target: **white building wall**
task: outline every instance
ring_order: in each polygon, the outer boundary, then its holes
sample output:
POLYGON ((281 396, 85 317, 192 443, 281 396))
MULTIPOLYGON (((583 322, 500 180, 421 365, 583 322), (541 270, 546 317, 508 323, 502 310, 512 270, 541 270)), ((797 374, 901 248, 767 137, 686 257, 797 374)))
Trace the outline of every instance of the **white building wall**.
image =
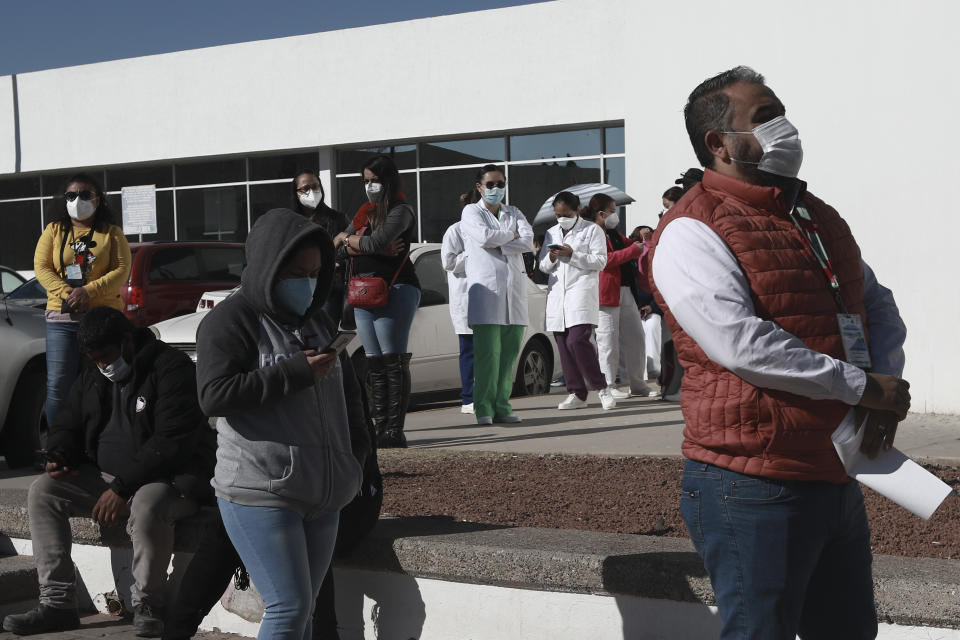
POLYGON ((12 76, 0 77, 0 174, 11 173, 16 170, 15 159, 15 124, 13 94, 13 80, 12 76))
MULTIPOLYGON (((628 226, 656 222, 660 195, 695 160, 683 127, 682 110, 687 94, 704 78, 738 64, 748 64, 765 74, 801 133, 807 155, 802 172, 812 191, 838 208, 849 222, 878 278, 895 292, 909 329, 906 376, 912 383, 915 411, 959 413, 960 343, 952 334, 960 306, 952 248, 960 223, 943 188, 952 185, 953 153, 960 137, 949 116, 960 111, 960 89, 954 80, 960 5, 950 0, 843 2, 820 0, 774 3, 752 0, 726 5, 700 0, 672 3, 643 0, 560 0, 532 5, 197 50, 19 75, 22 169, 26 171, 513 130, 625 120, 628 192, 639 201, 628 208, 628 226)), ((0 81, 0 174, 12 171, 13 153, 9 79, 0 81)))

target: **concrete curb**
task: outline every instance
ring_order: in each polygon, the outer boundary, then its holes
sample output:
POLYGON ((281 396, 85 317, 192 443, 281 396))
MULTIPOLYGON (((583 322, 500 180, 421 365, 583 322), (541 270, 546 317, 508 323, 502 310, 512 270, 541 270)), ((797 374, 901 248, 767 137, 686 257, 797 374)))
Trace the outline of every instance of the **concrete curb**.
MULTIPOLYGON (((563 530, 501 527, 484 524, 457 522, 445 517, 426 518, 385 518, 349 556, 337 562, 343 568, 399 573, 418 578, 556 592, 627 596, 710 605, 716 605, 708 577, 689 539, 563 530)), ((879 619, 892 624, 960 628, 960 560, 874 556, 875 594, 879 619)), ((26 490, 0 490, 0 534, 13 538, 30 538, 25 506, 26 490)), ((87 519, 71 519, 75 543, 99 546, 129 546, 129 539, 121 527, 102 530, 87 519)), ((194 551, 212 515, 207 513, 181 522, 177 530, 177 550, 194 551)))

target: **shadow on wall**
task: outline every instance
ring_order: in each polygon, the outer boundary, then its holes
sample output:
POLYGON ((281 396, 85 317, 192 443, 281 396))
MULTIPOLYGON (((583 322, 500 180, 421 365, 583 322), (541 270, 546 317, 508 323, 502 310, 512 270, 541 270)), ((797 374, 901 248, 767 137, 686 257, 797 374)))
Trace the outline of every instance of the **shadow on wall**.
POLYGON ((397 555, 397 546, 402 538, 419 538, 438 535, 459 534, 502 528, 506 527, 475 523, 457 522, 448 516, 407 518, 382 518, 366 539, 349 555, 337 562, 336 595, 338 626, 341 640, 363 640, 366 624, 372 625, 374 637, 380 640, 418 640, 422 633, 427 613, 416 579, 405 572, 397 555))
POLYGON ((721 622, 716 610, 704 602, 714 602, 708 576, 697 553, 692 552, 658 552, 611 556, 605 559, 602 571, 604 590, 613 594, 622 619, 624 640, 699 640, 720 636, 721 622))

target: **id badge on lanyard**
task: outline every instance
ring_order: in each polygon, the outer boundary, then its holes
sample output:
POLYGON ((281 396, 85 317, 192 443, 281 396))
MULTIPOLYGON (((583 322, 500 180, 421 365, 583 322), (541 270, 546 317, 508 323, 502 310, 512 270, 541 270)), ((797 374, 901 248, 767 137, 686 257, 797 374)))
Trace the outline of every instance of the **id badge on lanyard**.
POLYGON ((837 314, 838 323, 846 360, 850 364, 863 369, 868 369, 872 367, 866 336, 861 317, 857 314, 848 313, 840 293, 840 285, 821 239, 809 213, 804 206, 797 205, 793 219, 812 250, 827 278, 829 287, 837 302, 841 312, 837 314))

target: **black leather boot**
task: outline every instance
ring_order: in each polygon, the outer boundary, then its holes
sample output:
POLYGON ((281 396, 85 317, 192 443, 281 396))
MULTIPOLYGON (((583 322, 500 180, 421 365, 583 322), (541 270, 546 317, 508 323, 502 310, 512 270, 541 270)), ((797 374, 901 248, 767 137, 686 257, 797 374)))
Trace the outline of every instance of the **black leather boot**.
POLYGON ((380 356, 367 357, 370 391, 370 416, 379 439, 387 428, 388 418, 389 392, 387 374, 384 357, 380 356))
POLYGON ((413 353, 404 353, 400 355, 400 360, 402 379, 402 412, 400 420, 400 430, 404 428, 406 415, 408 410, 412 384, 410 370, 410 364, 413 353))
POLYGON ((388 392, 387 429, 378 437, 378 447, 383 448, 406 448, 406 441, 403 430, 405 411, 403 388, 402 354, 387 354, 383 356, 386 373, 388 392))

